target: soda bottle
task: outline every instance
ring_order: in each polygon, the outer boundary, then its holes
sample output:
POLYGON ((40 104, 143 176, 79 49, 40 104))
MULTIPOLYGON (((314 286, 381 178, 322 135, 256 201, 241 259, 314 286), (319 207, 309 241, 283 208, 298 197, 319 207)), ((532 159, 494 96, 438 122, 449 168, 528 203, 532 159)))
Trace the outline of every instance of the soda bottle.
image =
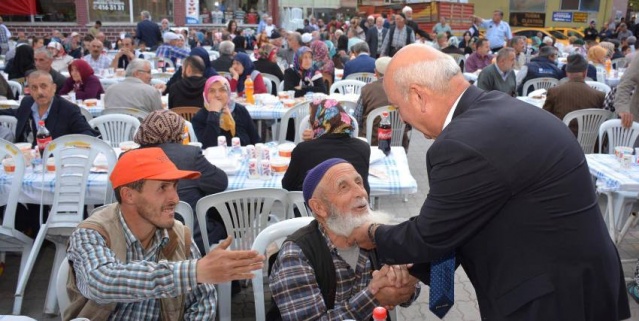
POLYGON ((157 62, 157 69, 162 70, 160 71, 165 72, 165 63, 163 58, 159 58, 157 62))
POLYGON ((606 59, 605 64, 605 69, 608 76, 611 74, 612 64, 612 63, 610 59, 606 59))
POLYGON ((40 120, 38 124, 38 128, 37 132, 36 137, 37 146, 41 156, 42 156, 46 147, 51 141, 52 139, 49 130, 46 128, 44 120, 40 120))
POLYGON ((386 156, 388 156, 391 150, 392 130, 390 121, 389 116, 389 112, 386 111, 382 113, 382 119, 379 125, 378 130, 377 136, 378 142, 378 148, 383 151, 386 156))
POLYGON ((376 321, 385 321, 387 318, 387 310, 383 307, 375 307, 373 311, 373 320, 376 321))
POLYGON ((189 130, 186 124, 185 124, 183 129, 183 133, 182 135, 183 139, 182 143, 184 144, 182 145, 188 145, 190 142, 189 130))
POLYGON ((253 104, 255 103, 254 94, 254 84, 250 76, 246 78, 245 85, 245 90, 246 102, 249 104, 253 104))

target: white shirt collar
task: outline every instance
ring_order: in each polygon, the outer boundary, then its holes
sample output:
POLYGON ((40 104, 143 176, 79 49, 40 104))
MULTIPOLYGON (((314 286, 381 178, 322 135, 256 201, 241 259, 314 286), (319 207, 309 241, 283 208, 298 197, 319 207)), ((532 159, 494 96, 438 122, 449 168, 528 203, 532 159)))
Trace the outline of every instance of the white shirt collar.
POLYGON ((461 98, 467 89, 462 92, 454 103, 447 116, 443 125, 442 130, 443 131, 452 120, 454 114, 456 110, 458 104, 461 98))

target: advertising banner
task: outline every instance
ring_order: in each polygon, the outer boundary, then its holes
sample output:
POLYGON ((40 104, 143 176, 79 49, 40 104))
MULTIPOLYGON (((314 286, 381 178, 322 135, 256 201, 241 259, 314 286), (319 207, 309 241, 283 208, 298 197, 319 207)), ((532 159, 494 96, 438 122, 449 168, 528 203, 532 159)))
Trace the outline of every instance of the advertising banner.
POLYGON ((186 24, 196 24, 200 23, 199 10, 199 0, 187 0, 185 1, 186 9, 186 24))
POLYGON ((510 25, 516 27, 538 27, 542 28, 545 27, 545 19, 546 13, 516 12, 510 12, 510 25))
POLYGON ((552 17, 552 21, 559 22, 572 22, 573 17, 573 13, 572 12, 568 12, 554 11, 552 17))

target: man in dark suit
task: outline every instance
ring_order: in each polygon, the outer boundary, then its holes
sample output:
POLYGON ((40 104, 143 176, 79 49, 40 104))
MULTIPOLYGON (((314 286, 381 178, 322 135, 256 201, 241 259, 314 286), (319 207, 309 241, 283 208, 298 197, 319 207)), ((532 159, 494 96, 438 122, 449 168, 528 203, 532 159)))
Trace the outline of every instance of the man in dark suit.
MULTIPOLYGON (((588 63, 584 57, 578 54, 569 55, 566 67, 566 73, 569 81, 565 83, 547 90, 547 98, 544 104, 543 108, 559 118, 561 120, 570 112, 582 109, 591 108, 603 108, 604 103, 605 93, 601 91, 591 88, 584 80, 586 76, 588 68, 588 63)), ((578 131, 578 125, 576 119, 570 123, 570 128, 576 136, 578 131)))
POLYGON ((378 58, 380 53, 383 40, 387 33, 389 29, 383 27, 384 19, 380 16, 376 18, 376 23, 374 27, 369 28, 366 34, 366 43, 368 44, 370 51, 370 56, 374 58, 378 58))
POLYGON ((344 69, 343 78, 344 80, 350 74, 363 72, 370 73, 375 73, 375 59, 370 56, 368 44, 365 42, 361 42, 354 45, 350 50, 357 56, 352 60, 348 61, 345 65, 344 69))
POLYGON ((35 137, 38 129, 37 125, 39 120, 43 120, 53 139, 69 134, 83 134, 92 136, 96 136, 96 134, 82 115, 78 106, 60 97, 55 95, 56 87, 49 72, 37 70, 28 75, 29 88, 32 94, 23 99, 18 109, 1 110, 0 114, 11 115, 17 118, 15 142, 31 142, 35 147, 35 137))
POLYGON ((155 51, 155 50, 160 43, 161 45, 163 41, 160 27, 156 23, 152 22, 150 13, 147 11, 142 11, 140 14, 142 20, 137 24, 136 31, 136 38, 145 43, 151 50, 155 51))
POLYGON ((435 139, 426 156, 430 190, 418 216, 397 226, 365 224, 353 232, 352 243, 365 248, 376 247, 383 262, 391 264, 415 263, 409 272, 430 285, 432 308, 438 316, 443 317, 453 304, 452 299, 438 301, 432 298, 442 295, 452 296, 455 264, 461 264, 474 286, 483 320, 572 320, 621 320, 630 317, 623 275, 617 251, 609 236, 601 215, 588 167, 581 148, 567 127, 555 117, 535 107, 496 91, 487 92, 468 84, 453 59, 429 46, 410 45, 398 52, 389 65, 383 82, 391 103, 398 108, 402 118, 426 136, 435 139), (399 73, 407 77, 395 77, 399 73))

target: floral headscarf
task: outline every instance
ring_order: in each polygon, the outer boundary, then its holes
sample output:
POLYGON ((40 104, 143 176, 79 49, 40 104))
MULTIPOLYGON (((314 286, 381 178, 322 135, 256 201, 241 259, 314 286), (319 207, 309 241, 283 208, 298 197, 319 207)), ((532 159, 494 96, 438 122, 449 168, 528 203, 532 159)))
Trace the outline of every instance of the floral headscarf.
POLYGON ((260 48, 254 51, 254 56, 259 60, 265 60, 272 61, 273 55, 274 57, 277 53, 277 48, 269 43, 265 43, 260 46, 260 48))
POLYGON ((335 69, 333 61, 329 58, 329 54, 327 45, 323 42, 319 40, 316 40, 311 43, 310 48, 312 50, 316 64, 317 69, 324 73, 333 74, 335 69))
POLYGON ((310 79, 314 76, 315 72, 314 64, 311 64, 311 67, 307 70, 303 70, 301 66, 302 58, 305 53, 310 52, 312 57, 312 52, 310 48, 305 46, 301 46, 297 51, 294 56, 293 66, 293 70, 298 73, 301 77, 303 79, 307 78, 310 79))
MULTIPOLYGON (((213 84, 217 82, 221 82, 226 91, 229 96, 228 106, 231 112, 233 112, 235 107, 235 103, 231 98, 231 92, 230 85, 227 79, 222 76, 217 75, 207 79, 206 83, 205 83, 203 95, 205 107, 209 105, 208 97, 208 93, 210 88, 213 84)), ((226 131, 231 132, 231 136, 235 136, 236 129, 234 119, 225 112, 221 112, 220 119, 220 128, 226 131)))
POLYGON ((323 100, 316 100, 311 103, 309 120, 314 134, 314 139, 325 134, 335 133, 338 134, 350 134, 353 130, 352 119, 349 115, 337 101, 333 99, 327 99, 323 100))

